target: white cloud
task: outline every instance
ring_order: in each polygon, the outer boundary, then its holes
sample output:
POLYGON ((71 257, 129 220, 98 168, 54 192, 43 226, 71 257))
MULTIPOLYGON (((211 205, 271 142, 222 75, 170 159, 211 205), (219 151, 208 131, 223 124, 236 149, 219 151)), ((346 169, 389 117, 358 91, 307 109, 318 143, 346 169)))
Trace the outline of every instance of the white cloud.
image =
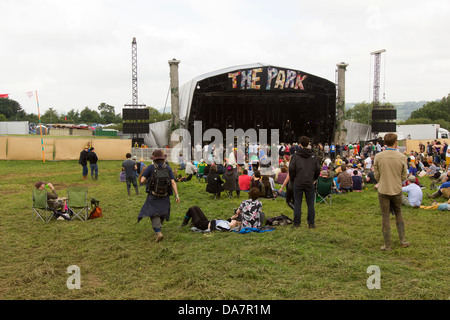
POLYGON ((136 36, 138 44, 138 65, 139 101, 163 109, 169 84, 169 59, 176 58, 180 60, 180 84, 184 83, 201 74, 233 65, 260 62, 302 70, 335 81, 335 64, 344 61, 348 63, 346 100, 350 102, 368 101, 371 96, 372 73, 370 52, 384 48, 382 79, 387 99, 392 102, 410 100, 433 100, 447 95, 450 66, 450 47, 446 34, 450 28, 450 3, 444 0, 422 1, 302 1, 207 1, 203 0, 167 1, 83 1, 5 0, 0 3, 0 10, 3 14, 0 23, 1 62, 0 93, 9 93, 29 112, 36 112, 36 103, 22 93, 38 89, 41 109, 52 107, 59 112, 66 112, 73 108, 81 110, 86 106, 96 108, 102 101, 112 105, 118 110, 131 101, 131 40, 136 36))

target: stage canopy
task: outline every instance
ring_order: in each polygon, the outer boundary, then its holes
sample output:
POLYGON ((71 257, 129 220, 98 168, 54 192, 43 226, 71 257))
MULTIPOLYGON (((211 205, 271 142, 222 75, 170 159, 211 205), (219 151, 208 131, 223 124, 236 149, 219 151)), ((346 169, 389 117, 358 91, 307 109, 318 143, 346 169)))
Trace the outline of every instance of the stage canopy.
POLYGON ((306 135, 315 142, 332 142, 336 119, 336 86, 333 82, 299 70, 258 63, 231 67, 204 74, 191 80, 180 88, 180 123, 192 133, 194 121, 202 121, 202 129, 217 128, 225 132, 225 129, 279 129, 280 142, 298 142, 299 136, 306 135))

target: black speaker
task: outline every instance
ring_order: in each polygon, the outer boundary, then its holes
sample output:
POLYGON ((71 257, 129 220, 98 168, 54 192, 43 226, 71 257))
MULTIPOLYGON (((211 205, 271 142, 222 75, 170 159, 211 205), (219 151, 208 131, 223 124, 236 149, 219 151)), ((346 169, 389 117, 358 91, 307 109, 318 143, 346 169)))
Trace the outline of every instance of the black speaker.
POLYGON ((122 117, 124 121, 129 120, 148 120, 149 118, 149 109, 145 108, 144 109, 134 108, 124 108, 122 117))
POLYGON ((395 109, 373 109, 372 112, 372 119, 373 121, 382 120, 396 120, 397 116, 397 110, 395 109))
POLYGON ((149 123, 140 123, 124 122, 123 125, 123 133, 126 134, 133 134, 146 133, 148 134, 150 130, 149 129, 149 123))
POLYGON ((372 132, 396 132, 396 122, 373 122, 372 125, 372 132))

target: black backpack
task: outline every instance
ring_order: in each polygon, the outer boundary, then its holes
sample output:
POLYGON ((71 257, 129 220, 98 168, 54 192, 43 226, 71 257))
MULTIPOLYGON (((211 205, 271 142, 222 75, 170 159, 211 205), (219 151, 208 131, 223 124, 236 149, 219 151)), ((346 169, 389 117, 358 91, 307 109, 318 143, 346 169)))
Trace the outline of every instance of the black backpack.
POLYGON ((168 195, 169 188, 171 181, 168 167, 165 162, 161 167, 156 164, 151 178, 147 185, 146 192, 156 196, 160 196, 163 197, 168 195))
POLYGON ((282 214, 281 216, 274 217, 270 217, 266 219, 266 225, 269 226, 282 226, 290 224, 294 221, 293 220, 286 216, 282 214))

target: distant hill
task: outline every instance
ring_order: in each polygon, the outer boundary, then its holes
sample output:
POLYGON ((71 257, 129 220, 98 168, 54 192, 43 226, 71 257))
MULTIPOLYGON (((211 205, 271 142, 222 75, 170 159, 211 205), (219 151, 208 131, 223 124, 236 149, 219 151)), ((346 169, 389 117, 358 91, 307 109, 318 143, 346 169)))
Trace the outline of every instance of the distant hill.
POLYGON ((164 108, 162 108, 157 111, 162 114, 163 112, 166 113, 171 113, 171 106, 167 106, 164 108))
MULTIPOLYGON (((400 102, 392 103, 395 107, 397 111, 397 121, 403 121, 407 120, 410 116, 412 112, 423 107, 428 101, 412 101, 408 102, 400 102)), ((358 103, 346 103, 345 107, 347 108, 345 109, 352 108, 358 103)))

